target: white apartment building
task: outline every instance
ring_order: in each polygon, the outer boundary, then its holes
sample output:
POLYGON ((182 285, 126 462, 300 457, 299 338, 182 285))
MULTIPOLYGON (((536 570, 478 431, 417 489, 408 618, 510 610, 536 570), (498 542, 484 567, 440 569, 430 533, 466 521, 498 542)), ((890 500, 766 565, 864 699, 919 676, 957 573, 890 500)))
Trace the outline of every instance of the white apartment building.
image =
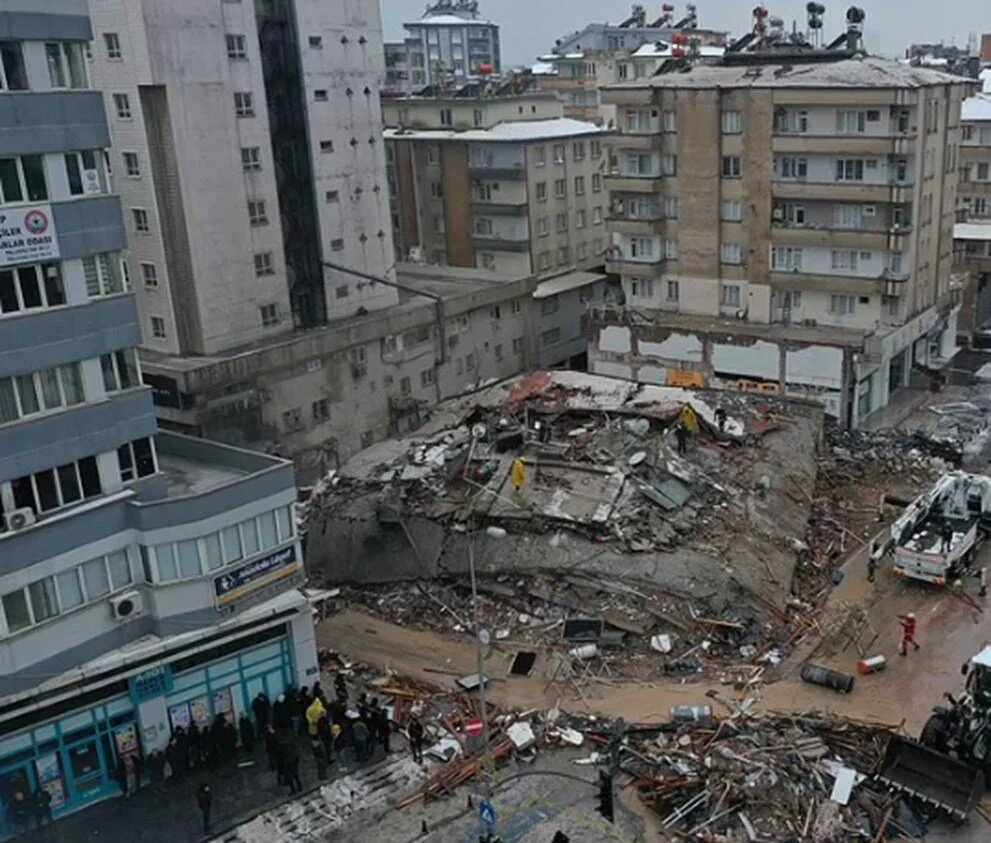
POLYGON ((381 20, 377 0, 273 0, 269 3, 130 0, 90 0, 93 28, 90 71, 94 86, 104 91, 112 142, 109 161, 129 234, 131 279, 141 316, 142 347, 151 361, 191 355, 215 355, 279 337, 295 327, 308 327, 395 304, 397 292, 384 284, 362 283, 321 266, 326 261, 389 279, 393 260, 378 88, 383 70, 381 20))

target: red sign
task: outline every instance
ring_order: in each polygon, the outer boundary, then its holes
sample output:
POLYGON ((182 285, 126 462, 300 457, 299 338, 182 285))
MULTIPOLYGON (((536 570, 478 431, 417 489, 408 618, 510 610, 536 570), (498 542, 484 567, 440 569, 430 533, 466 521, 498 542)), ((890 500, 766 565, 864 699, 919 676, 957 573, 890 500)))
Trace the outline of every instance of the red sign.
POLYGON ((466 734, 470 736, 477 736, 483 734, 483 723, 481 719, 474 719, 466 722, 465 726, 466 734))

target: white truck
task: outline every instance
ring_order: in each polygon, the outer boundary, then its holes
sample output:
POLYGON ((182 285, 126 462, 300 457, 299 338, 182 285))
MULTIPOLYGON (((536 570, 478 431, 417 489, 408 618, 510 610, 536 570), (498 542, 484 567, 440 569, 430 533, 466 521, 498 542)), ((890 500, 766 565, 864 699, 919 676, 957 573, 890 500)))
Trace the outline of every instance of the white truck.
POLYGON ((893 571, 896 576, 945 585, 971 564, 976 549, 991 528, 991 477, 961 472, 951 472, 944 475, 929 489, 911 503, 891 526, 891 536, 887 546, 893 554, 893 571))

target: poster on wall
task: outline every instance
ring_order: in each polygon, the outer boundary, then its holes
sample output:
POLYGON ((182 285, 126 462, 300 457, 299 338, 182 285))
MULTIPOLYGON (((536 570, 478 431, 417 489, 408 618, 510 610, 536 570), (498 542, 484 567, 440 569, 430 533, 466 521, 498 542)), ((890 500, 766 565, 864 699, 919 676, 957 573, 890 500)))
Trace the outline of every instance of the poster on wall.
POLYGON ((132 723, 118 727, 114 731, 114 738, 118 756, 122 758, 127 755, 138 752, 138 737, 136 724, 132 723))
POLYGON ((231 717, 233 707, 230 687, 213 693, 213 706, 215 715, 225 714, 230 723, 231 717))
POLYGON ((178 728, 188 729, 191 721, 189 706, 186 702, 169 707, 169 717, 173 731, 178 728))
POLYGON ((51 207, 48 204, 0 210, 0 268, 16 264, 56 260, 60 256, 58 242, 54 226, 51 207))
POLYGON ((56 752, 35 759, 35 767, 38 784, 52 796, 51 806, 54 811, 65 806, 66 799, 64 786, 61 778, 59 758, 56 752))
POLYGON ((190 711, 192 720, 201 729, 209 726, 211 722, 210 701, 209 697, 202 696, 195 699, 190 702, 190 711))

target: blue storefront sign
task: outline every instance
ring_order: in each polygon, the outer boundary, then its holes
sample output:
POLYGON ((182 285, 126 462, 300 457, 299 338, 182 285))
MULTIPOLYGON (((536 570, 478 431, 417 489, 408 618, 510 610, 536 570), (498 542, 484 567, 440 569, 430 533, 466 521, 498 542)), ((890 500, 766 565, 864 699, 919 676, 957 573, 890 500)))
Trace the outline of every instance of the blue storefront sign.
POLYGON ((171 668, 167 665, 159 665, 134 676, 130 680, 130 693, 132 701, 137 704, 166 695, 172 691, 173 685, 173 678, 171 668))
POLYGON ((221 609, 227 608, 249 596, 273 584, 293 576, 299 569, 296 546, 292 545, 219 576, 214 579, 214 586, 217 606, 221 609))

